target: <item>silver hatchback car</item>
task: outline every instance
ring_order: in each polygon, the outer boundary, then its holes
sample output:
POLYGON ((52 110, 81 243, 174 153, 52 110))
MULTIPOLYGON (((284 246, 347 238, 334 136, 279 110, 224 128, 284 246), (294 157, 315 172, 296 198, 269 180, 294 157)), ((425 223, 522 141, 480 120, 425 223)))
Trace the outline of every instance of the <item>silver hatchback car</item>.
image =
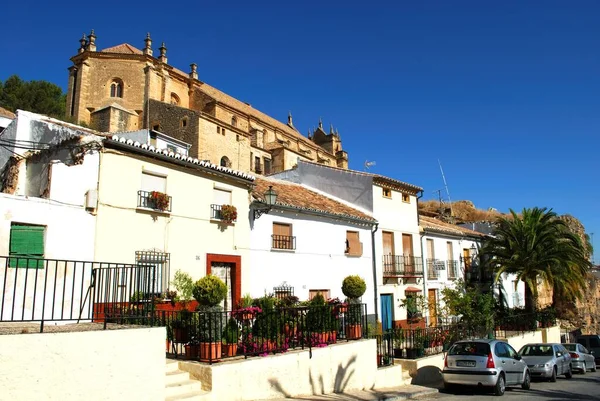
POLYGON ((520 385, 524 389, 530 389, 531 376, 527 365, 516 351, 506 342, 499 340, 466 340, 455 343, 449 350, 444 361, 443 377, 445 389, 450 389, 455 385, 469 385, 493 387, 495 395, 503 395, 507 385, 520 385))
POLYGON ((558 375, 564 375, 568 379, 572 379, 572 370, 571 357, 569 352, 562 344, 554 343, 534 343, 524 345, 519 352, 522 358, 527 364, 530 370, 532 377, 537 377, 549 379, 550 381, 555 382, 558 375))

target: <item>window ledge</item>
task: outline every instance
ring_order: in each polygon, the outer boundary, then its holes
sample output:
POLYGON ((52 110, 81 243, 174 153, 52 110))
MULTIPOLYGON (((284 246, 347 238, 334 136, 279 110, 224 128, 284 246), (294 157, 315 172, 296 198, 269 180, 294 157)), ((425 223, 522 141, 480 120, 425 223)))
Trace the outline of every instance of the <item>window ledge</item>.
POLYGON ((159 209, 155 209, 143 207, 136 207, 136 211, 148 213, 153 213, 165 215, 170 215, 171 213, 172 212, 166 211, 164 211, 159 209))
POLYGON ((363 256, 362 254, 355 254, 345 253, 346 258, 347 257, 354 258, 359 258, 363 256))
POLYGON ((271 251, 274 252, 292 253, 295 253, 295 249, 289 249, 275 248, 271 248, 271 251))
POLYGON ((211 218, 210 221, 211 223, 220 224, 218 225, 234 226, 236 222, 237 221, 227 222, 220 219, 211 218))

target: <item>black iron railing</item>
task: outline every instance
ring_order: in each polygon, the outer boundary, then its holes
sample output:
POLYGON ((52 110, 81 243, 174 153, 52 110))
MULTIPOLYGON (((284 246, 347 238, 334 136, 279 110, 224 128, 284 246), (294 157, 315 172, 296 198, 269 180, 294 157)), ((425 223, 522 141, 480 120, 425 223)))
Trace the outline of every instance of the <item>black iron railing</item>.
POLYGON ((458 261, 454 260, 446 260, 448 268, 447 273, 448 271, 448 278, 449 280, 453 280, 457 279, 458 275, 457 271, 458 267, 458 261))
POLYGON ((441 260, 433 259, 428 259, 426 260, 427 266, 427 279, 430 280, 438 280, 440 276, 440 272, 444 270, 445 270, 445 262, 441 260))
POLYGON ((383 255, 383 273, 384 277, 423 277, 423 265, 421 257, 409 256, 383 255))
POLYGON ((138 190, 138 196, 137 207, 151 209, 160 211, 165 212, 171 212, 172 202, 172 197, 162 193, 155 191, 148 191, 138 190))
POLYGON ((176 357, 185 356, 190 359, 211 363, 227 358, 256 356, 282 352, 292 349, 300 349, 322 347, 341 341, 349 341, 363 338, 368 335, 366 320, 367 310, 365 304, 318 306, 281 308, 265 311, 257 307, 251 307, 230 311, 220 311, 216 308, 197 311, 179 311, 151 310, 146 304, 130 304, 114 309, 106 317, 109 322, 125 324, 141 324, 166 327, 169 346, 169 353, 176 357))
POLYGON ((484 328, 478 328, 460 324, 455 325, 449 325, 423 328, 407 329, 396 328, 392 331, 393 343, 393 354, 395 358, 414 359, 430 355, 438 354, 447 350, 456 341, 465 339, 486 338, 493 336, 493 332, 484 328))
POLYGON ((215 204, 211 204, 211 219, 220 220, 222 220, 222 215, 221 213, 222 205, 215 204))
POLYGON ((394 333, 392 329, 388 331, 384 331, 382 334, 378 334, 374 336, 377 342, 377 367, 383 367, 393 365, 394 363, 393 343, 394 333))
MULTIPOLYGON (((102 291, 98 288, 97 271, 131 269, 138 269, 135 265, 49 259, 0 257, 0 321, 7 322, 40 322, 40 331, 42 331, 46 322, 75 322, 83 320, 92 320, 94 316, 94 301, 103 295, 102 291)), ((114 290, 119 289, 118 285, 122 282, 120 277, 114 279, 114 290)))
POLYGON ((272 235, 272 249, 292 250, 296 250, 296 236, 272 235))

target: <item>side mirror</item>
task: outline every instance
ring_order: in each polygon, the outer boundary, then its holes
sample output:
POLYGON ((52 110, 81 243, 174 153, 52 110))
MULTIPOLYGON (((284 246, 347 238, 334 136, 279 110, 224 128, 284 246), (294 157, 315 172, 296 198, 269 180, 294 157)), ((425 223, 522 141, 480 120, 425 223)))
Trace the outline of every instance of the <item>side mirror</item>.
POLYGON ((520 361, 522 359, 521 355, 517 354, 515 357, 515 359, 520 361))
POLYGON ((562 352, 556 352, 556 356, 559 357, 563 356, 562 352))

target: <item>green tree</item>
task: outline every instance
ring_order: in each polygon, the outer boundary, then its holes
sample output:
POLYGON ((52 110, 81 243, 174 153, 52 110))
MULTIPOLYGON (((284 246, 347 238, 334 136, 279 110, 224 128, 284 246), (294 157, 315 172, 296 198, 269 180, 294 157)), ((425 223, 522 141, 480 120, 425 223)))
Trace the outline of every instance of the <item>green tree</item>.
POLYGON ((442 299, 444 306, 444 313, 449 315, 460 316, 462 322, 473 328, 484 328, 488 330, 492 328, 495 303, 493 295, 489 292, 482 292, 479 287, 467 286, 463 280, 457 280, 454 287, 447 287, 442 290, 442 299))
POLYGON ((45 81, 24 81, 15 74, 7 79, 4 83, 0 82, 0 106, 14 112, 18 109, 29 111, 63 119, 65 115, 66 100, 66 96, 60 87, 52 83, 45 81))
POLYGON ((493 258, 496 274, 495 281, 499 280, 502 273, 512 273, 516 274, 517 279, 525 283, 525 306, 528 311, 534 311, 536 306, 538 279, 557 289, 567 296, 580 299, 585 283, 585 278, 591 263, 587 260, 585 249, 579 237, 571 231, 565 223, 551 210, 536 207, 531 209, 524 209, 520 215, 510 209, 511 216, 498 218, 493 238, 486 242, 483 252, 493 258))

